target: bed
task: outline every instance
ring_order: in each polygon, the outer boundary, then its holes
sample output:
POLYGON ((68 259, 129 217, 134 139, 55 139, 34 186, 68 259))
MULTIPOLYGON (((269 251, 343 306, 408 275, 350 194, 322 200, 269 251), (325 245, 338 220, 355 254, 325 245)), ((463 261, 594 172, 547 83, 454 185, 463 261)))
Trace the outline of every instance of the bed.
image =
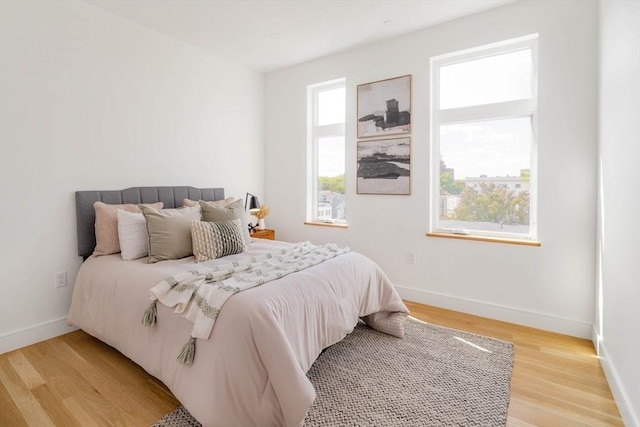
POLYGON ((305 416, 315 397, 313 386, 305 375, 323 349, 343 339, 361 319, 375 329, 402 336, 402 321, 408 311, 390 281, 375 263, 363 255, 351 251, 261 285, 233 295, 221 308, 209 339, 198 339, 197 352, 191 365, 181 364, 176 359, 193 327, 191 322, 174 314, 173 309, 158 303, 155 327, 145 327, 140 321, 150 302, 150 290, 167 277, 207 266, 225 264, 292 248, 292 243, 253 239, 244 252, 196 265, 194 256, 148 264, 145 258, 125 262, 120 255, 90 256, 95 245, 93 202, 98 201, 114 204, 164 202, 164 209, 179 207, 183 198, 209 200, 224 200, 224 190, 220 188, 201 189, 190 187, 138 187, 120 191, 76 192, 78 255, 85 258, 77 277, 68 319, 70 323, 112 346, 164 383, 195 418, 205 426, 298 426, 303 424, 305 416))

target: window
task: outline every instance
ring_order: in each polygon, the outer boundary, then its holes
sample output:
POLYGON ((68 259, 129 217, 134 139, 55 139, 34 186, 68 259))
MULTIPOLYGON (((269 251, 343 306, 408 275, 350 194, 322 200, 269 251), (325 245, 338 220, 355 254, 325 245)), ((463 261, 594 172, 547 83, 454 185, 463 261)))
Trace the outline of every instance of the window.
POLYGON ((431 177, 432 203, 430 230, 435 233, 456 234, 502 238, 536 239, 536 142, 537 34, 496 44, 431 58, 431 125, 432 173, 431 177))
POLYGON ((345 79, 341 79, 308 86, 308 142, 307 221, 321 223, 346 224, 345 169, 345 79))

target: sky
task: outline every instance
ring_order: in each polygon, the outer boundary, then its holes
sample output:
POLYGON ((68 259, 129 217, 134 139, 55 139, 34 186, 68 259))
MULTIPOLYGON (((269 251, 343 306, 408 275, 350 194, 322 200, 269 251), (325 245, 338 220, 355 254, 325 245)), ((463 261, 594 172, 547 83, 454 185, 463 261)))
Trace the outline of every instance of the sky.
POLYGON ((493 176, 520 176, 520 169, 531 169, 531 121, 529 117, 522 118, 469 123, 441 126, 440 137, 440 154, 447 167, 454 169, 454 179, 463 179, 467 177, 478 177, 482 175, 493 176))
POLYGON ((334 177, 345 173, 345 150, 344 137, 331 137, 329 138, 321 138, 318 145, 318 172, 319 176, 334 177))
POLYGON ((445 109, 530 98, 532 94, 532 53, 530 48, 522 50, 444 66, 440 68, 439 78, 440 86, 440 108, 445 109))

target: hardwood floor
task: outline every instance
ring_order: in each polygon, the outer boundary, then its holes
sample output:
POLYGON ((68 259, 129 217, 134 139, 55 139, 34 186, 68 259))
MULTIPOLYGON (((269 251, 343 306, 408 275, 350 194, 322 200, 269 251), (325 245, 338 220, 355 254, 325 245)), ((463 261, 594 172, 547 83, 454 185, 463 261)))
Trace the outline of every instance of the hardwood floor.
MULTIPOLYGON (((81 331, 71 333, 0 355, 0 426, 149 426, 180 404, 164 385, 112 348, 81 331)), ((513 342, 515 346, 515 355, 507 426, 527 426, 622 426, 623 424, 598 360, 590 341, 419 304, 407 302, 413 316, 431 323, 513 342)))
POLYGON ((507 426, 527 426, 624 426, 591 341, 457 312, 410 302, 406 302, 413 316, 430 323, 492 337, 514 343, 515 354, 512 374, 507 426))

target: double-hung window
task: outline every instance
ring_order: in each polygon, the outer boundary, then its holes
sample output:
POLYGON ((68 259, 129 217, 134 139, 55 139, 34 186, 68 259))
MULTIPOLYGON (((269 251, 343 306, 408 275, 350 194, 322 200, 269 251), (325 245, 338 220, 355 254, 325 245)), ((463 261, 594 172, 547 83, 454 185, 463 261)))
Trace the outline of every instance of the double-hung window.
POLYGON ((308 144, 307 213, 307 221, 314 223, 337 224, 346 224, 345 169, 345 78, 308 86, 308 144))
POLYGON ((501 239, 536 240, 536 186, 537 34, 508 41, 431 58, 431 195, 430 232, 437 234, 456 234, 501 239))

